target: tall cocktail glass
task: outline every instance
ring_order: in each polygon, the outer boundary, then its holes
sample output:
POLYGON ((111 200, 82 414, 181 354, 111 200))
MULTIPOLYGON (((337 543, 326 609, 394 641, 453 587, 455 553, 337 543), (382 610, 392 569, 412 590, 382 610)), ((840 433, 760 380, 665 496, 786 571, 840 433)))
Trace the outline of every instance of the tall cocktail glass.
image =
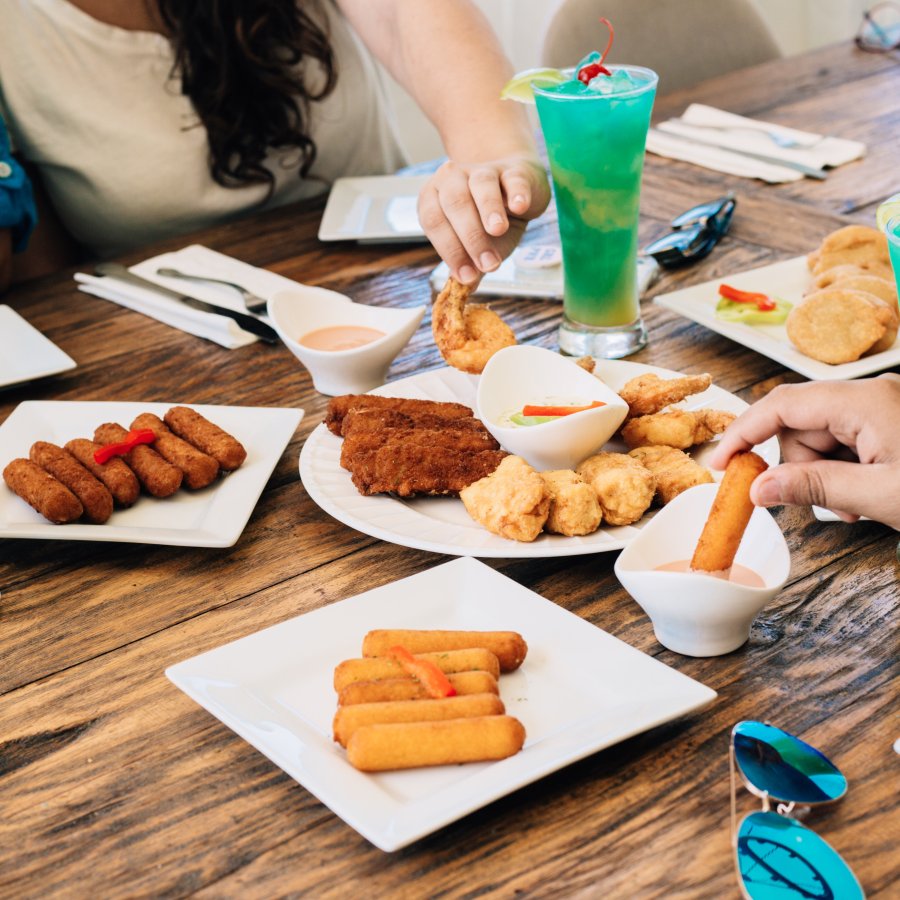
MULTIPOLYGON (((614 76, 608 79, 608 93, 585 85, 574 79, 550 86, 532 85, 549 159, 557 208, 563 258, 564 284, 563 320, 559 332, 559 348, 564 354, 617 358, 632 354, 646 344, 647 333, 640 315, 637 279, 639 197, 646 139, 658 78, 650 69, 633 66, 610 66, 614 76)), ((604 83, 606 75, 594 80, 604 83)))

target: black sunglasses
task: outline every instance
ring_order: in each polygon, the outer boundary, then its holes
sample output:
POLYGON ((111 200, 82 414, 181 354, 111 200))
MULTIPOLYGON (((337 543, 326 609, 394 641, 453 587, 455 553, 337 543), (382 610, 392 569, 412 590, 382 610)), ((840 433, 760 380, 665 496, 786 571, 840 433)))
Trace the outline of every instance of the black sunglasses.
POLYGON ((863 13, 863 19, 855 38, 856 46, 868 52, 875 52, 882 53, 900 49, 900 5, 892 2, 884 2, 877 4, 863 13))
POLYGON ((697 261, 707 256, 729 228, 736 204, 734 195, 730 193, 716 200, 696 206, 679 215, 671 221, 672 232, 648 244, 640 253, 653 257, 662 267, 673 268, 697 261))

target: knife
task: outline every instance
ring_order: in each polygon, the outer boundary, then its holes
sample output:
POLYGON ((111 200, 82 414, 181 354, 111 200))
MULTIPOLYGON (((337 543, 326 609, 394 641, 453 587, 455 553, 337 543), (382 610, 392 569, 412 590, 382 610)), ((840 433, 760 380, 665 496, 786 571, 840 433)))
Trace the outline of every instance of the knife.
POLYGON ((762 162, 791 169, 800 172, 809 177, 820 180, 827 179, 827 173, 821 169, 809 166, 802 163, 739 149, 722 144, 690 137, 671 131, 663 129, 651 129, 651 134, 655 133, 669 138, 673 138, 686 144, 693 146, 708 147, 725 150, 742 156, 762 162))
POLYGON ((279 341, 276 331, 270 326, 255 316, 194 298, 177 292, 134 274, 123 265, 111 262, 105 262, 97 265, 94 270, 96 275, 113 278, 178 301, 194 309, 225 316, 232 319, 244 330, 253 334, 263 341, 272 344, 279 341))

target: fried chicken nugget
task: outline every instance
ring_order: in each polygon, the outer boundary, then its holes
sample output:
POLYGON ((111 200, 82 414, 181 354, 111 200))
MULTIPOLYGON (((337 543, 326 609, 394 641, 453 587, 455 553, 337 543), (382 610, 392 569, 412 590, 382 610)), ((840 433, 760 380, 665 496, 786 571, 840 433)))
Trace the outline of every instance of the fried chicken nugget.
POLYGON ((167 411, 164 416, 164 422, 174 434, 216 460, 223 471, 229 472, 238 468, 245 460, 247 455, 246 450, 238 440, 194 410, 183 406, 176 406, 167 411))
POLYGON ((816 292, 791 310, 786 321, 786 334, 800 352, 815 359, 832 365, 855 361, 884 337, 887 327, 885 316, 868 299, 866 293, 832 287, 816 292))
POLYGON ((114 457, 101 465, 94 460, 94 454, 102 445, 91 440, 78 438, 65 443, 65 449, 69 452, 108 489, 115 503, 122 508, 127 508, 135 503, 140 493, 140 485, 134 473, 120 457, 114 457))
POLYGON ((636 459, 625 454, 601 452, 584 460, 575 470, 593 489, 598 499, 604 521, 611 525, 628 525, 640 519, 649 507, 654 497, 656 486, 654 475, 636 459))
POLYGON ((66 524, 77 520, 82 515, 83 509, 81 502, 68 488, 47 472, 29 459, 20 458, 10 461, 3 471, 3 479, 10 489, 39 513, 54 524, 66 524))
POLYGON ((42 468, 67 487, 80 501, 85 519, 93 524, 104 524, 113 512, 113 498, 107 488, 84 467, 66 450, 49 442, 39 441, 33 444, 30 451, 31 461, 42 468))
MULTIPOLYGON (((123 459, 136 475, 143 488, 152 496, 159 498, 171 496, 180 488, 183 477, 182 471, 169 463, 153 449, 149 445, 141 444, 124 454, 123 459)), ((95 428, 94 441, 101 445, 124 442, 129 433, 118 423, 105 423, 95 428)))
POLYGON ((583 480, 581 476, 570 469, 540 472, 550 496, 551 500, 545 531, 570 536, 590 534, 597 530, 602 520, 602 515, 598 498, 593 488, 583 480))
POLYGON ((699 484, 710 483, 714 481, 712 474, 681 450, 666 446, 648 446, 634 449, 628 454, 640 462, 654 474, 656 484, 655 502, 664 506, 685 490, 699 484))
MULTIPOLYGON (((338 705, 352 705, 360 703, 369 703, 393 701, 408 701, 432 699, 425 687, 414 677, 403 677, 366 681, 352 682, 341 689, 338 698, 338 705)), ((496 679, 491 673, 484 671, 467 671, 447 674, 447 678, 458 695, 490 693, 499 694, 499 687, 496 679)))
POLYGON ((710 387, 713 377, 709 374, 691 375, 670 379, 663 379, 652 372, 629 380, 619 392, 619 396, 629 405, 628 418, 655 413, 689 396, 703 391, 710 387))
POLYGON ((157 415, 150 413, 143 413, 136 417, 131 425, 131 429, 150 429, 155 435, 154 447, 161 456, 183 472, 185 485, 193 490, 198 490, 211 484, 218 476, 220 468, 217 460, 175 435, 157 415))
POLYGON ((490 532, 509 539, 527 542, 535 540, 541 532, 548 517, 551 499, 544 481, 539 474, 521 457, 507 455, 490 475, 471 484, 460 492, 460 498, 470 516, 490 532))
POLYGON ((518 752, 524 744, 526 730, 517 719, 504 715, 489 716, 441 721, 369 725, 359 728, 348 742, 347 759, 355 767, 363 771, 376 771, 504 759, 518 752))
POLYGON ((621 434, 629 449, 645 446, 661 445, 683 449, 708 441, 714 436, 723 432, 736 416, 729 412, 711 409, 677 410, 636 417, 628 420, 622 428, 621 434))

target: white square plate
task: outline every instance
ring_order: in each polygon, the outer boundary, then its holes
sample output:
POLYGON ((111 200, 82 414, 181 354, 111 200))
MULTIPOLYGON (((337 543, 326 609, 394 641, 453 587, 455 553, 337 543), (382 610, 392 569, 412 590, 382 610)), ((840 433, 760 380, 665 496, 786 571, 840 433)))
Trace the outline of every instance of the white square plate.
POLYGON ((292 619, 170 667, 165 673, 177 686, 290 775, 363 836, 384 851, 394 851, 539 778, 624 739, 708 705, 717 693, 633 648, 474 559, 462 558, 292 619), (500 677, 501 695, 508 713, 522 721, 528 735, 522 752, 502 761, 373 774, 360 773, 347 762, 345 753, 332 739, 332 721, 336 708, 332 670, 344 659, 359 657, 365 632, 382 628, 518 630, 530 646, 522 668, 500 677))
MULTIPOLYGON (((189 405, 238 439, 248 451, 244 465, 200 491, 181 490, 171 497, 159 500, 145 495, 130 509, 116 509, 106 524, 96 525, 78 522, 65 525, 51 524, 0 481, 0 538, 27 538, 106 541, 205 547, 230 547, 237 541, 270 475, 303 416, 303 410, 292 409, 189 405)), ((28 457, 32 443, 41 439, 61 446, 71 439, 92 436, 95 428, 104 422, 117 422, 127 428, 133 419, 142 412, 152 412, 162 417, 175 403, 30 401, 19 404, 0 427, 0 469, 16 457, 28 457)))
POLYGON ((351 240, 371 242, 425 241, 425 236, 418 219, 416 208, 419 191, 430 175, 412 176, 376 176, 339 178, 333 184, 320 225, 318 237, 322 241, 351 240))
POLYGON ((75 361, 10 307, 6 305, 0 305, 0 388, 62 372, 77 367, 75 361))
POLYGON ((813 380, 853 379, 874 373, 900 364, 900 339, 888 350, 848 363, 833 365, 815 360, 799 352, 788 339, 784 325, 754 326, 723 321, 715 317, 719 285, 726 283, 741 290, 766 293, 797 305, 811 282, 805 257, 797 257, 782 262, 728 276, 656 297, 655 302, 676 312, 813 380))

